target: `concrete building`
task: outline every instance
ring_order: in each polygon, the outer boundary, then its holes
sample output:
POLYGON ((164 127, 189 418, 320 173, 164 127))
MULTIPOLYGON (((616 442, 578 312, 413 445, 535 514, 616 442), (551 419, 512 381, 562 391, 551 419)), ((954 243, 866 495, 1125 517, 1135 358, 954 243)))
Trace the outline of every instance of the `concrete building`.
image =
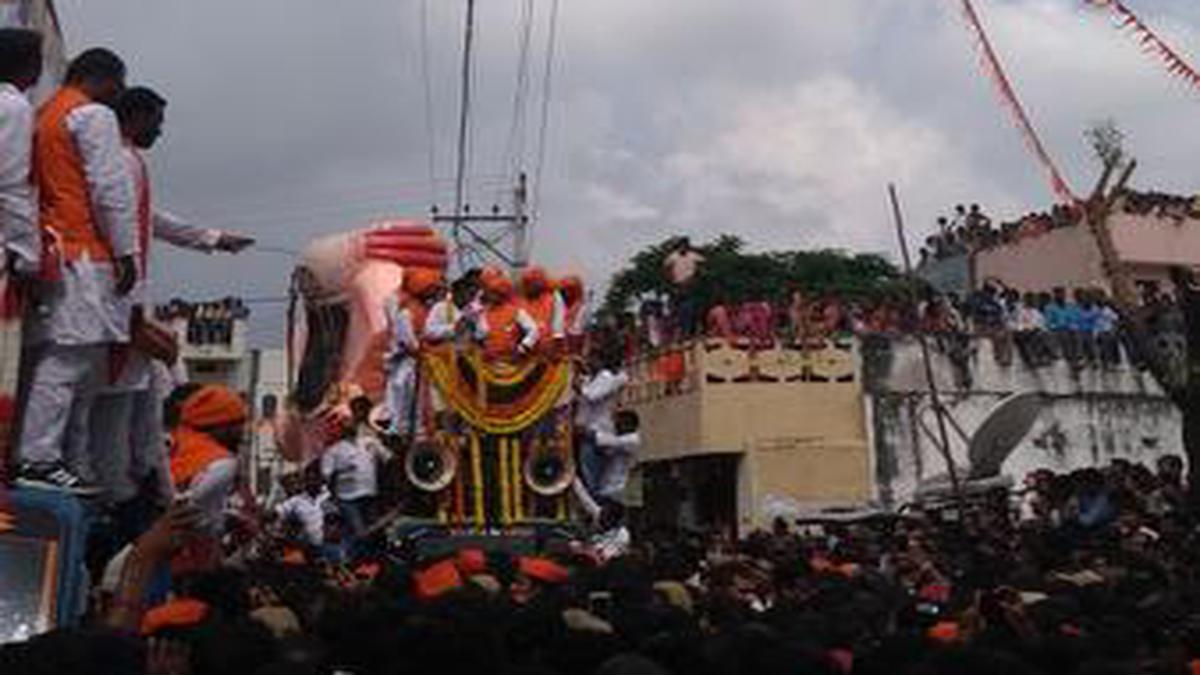
MULTIPOLYGON (((672 356, 641 362, 634 368, 625 403, 642 416, 644 444, 634 498, 648 522, 733 528, 741 532, 767 525, 777 515, 786 516, 839 506, 896 508, 912 500, 920 484, 947 472, 931 431, 934 425, 919 347, 914 339, 873 337, 811 351, 775 348, 754 353, 715 343, 690 347, 672 356), (674 359, 683 378, 664 383, 663 358, 674 359)), ((1017 361, 1007 367, 996 364, 989 340, 973 340, 970 391, 959 390, 955 366, 934 349, 933 369, 945 395, 942 401, 966 438, 972 435, 995 404, 1015 392, 1039 392, 1043 406, 1033 429, 1010 455, 1000 458, 1003 476, 1016 483, 1038 467, 1061 471, 1106 464, 1116 457, 1149 464, 1164 454, 1182 454, 1180 414, 1151 377, 1125 365, 1107 370, 1089 366, 1075 371, 1064 362, 1034 370, 1017 361)), ((966 465, 965 441, 955 433, 950 440, 951 452, 959 466, 966 465)))
MULTIPOLYGON (((1191 198, 1127 191, 1116 203, 1109 224, 1117 259, 1138 283, 1156 283, 1168 289, 1168 271, 1171 266, 1200 267, 1200 210, 1191 198)), ((1021 290, 1047 290, 1060 285, 1067 288, 1096 287, 1108 289, 1109 285, 1098 247, 1089 228, 1081 223, 976 252, 968 258, 969 277, 975 286, 989 279, 996 279, 1021 290)), ((930 272, 942 272, 946 264, 939 260, 937 265, 930 265, 930 272)), ((949 266, 961 269, 962 261, 956 261, 949 266)))

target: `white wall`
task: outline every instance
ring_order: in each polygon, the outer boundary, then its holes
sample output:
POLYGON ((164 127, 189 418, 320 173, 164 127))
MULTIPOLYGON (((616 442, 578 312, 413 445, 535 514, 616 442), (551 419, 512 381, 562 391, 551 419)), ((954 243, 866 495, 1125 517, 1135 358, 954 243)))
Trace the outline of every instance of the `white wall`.
MULTIPOLYGON (((1018 482, 1034 469, 1045 468, 1061 471, 1108 464, 1114 457, 1149 463, 1166 453, 1182 455, 1181 415, 1150 376, 1123 366, 1111 372, 1089 367, 1075 374, 1063 361, 1039 370, 1028 369, 1018 359, 1007 368, 996 365, 989 340, 973 340, 977 352, 970 363, 974 381, 969 392, 958 390, 951 362, 934 350, 935 377, 943 391, 942 402, 969 437, 994 405, 1013 392, 1032 391, 1044 393, 1044 407, 1035 425, 1004 464, 1001 473, 1018 482)), ((922 420, 934 438, 938 437, 936 418, 930 405, 919 346, 914 339, 892 341, 890 350, 865 349, 863 359, 873 427, 877 499, 894 506, 909 501, 919 482, 946 473, 946 465, 935 443, 919 427, 922 420)), ((957 465, 966 466, 966 444, 951 430, 951 452, 957 465)))

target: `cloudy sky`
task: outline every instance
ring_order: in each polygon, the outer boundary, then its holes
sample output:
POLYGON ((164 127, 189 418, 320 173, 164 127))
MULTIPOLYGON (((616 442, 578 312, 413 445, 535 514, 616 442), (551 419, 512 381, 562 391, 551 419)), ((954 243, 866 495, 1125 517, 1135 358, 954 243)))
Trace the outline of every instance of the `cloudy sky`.
MULTIPOLYGON (((888 180, 899 183, 915 238, 953 203, 976 202, 1003 218, 1050 203, 1045 178, 1029 158, 985 78, 955 0, 563 0, 535 257, 552 266, 575 268, 599 282, 637 248, 680 232, 701 240, 722 232, 737 233, 757 247, 831 247, 894 253, 884 189, 888 180)), ((107 45, 127 57, 133 82, 151 84, 170 98, 167 133, 153 158, 159 204, 215 226, 245 230, 270 248, 231 260, 161 251, 157 271, 159 295, 282 297, 295 250, 316 235, 359 227, 376 216, 422 215, 431 201, 451 204, 463 0, 58 0, 70 49, 107 45), (428 130, 420 37, 425 9, 432 91, 432 141, 428 130)), ((1200 183, 1200 95, 1167 74, 1083 0, 976 0, 1001 57, 1047 145, 1076 189, 1084 192, 1096 173, 1081 132, 1091 122, 1112 117, 1120 124, 1142 165, 1134 183, 1191 194, 1200 183)), ((522 0, 480 0, 470 201, 479 205, 499 199, 514 156, 534 171, 549 0, 536 0, 525 132, 512 135, 522 0)), ((1188 56, 1200 26, 1200 5, 1169 0, 1131 0, 1129 4, 1188 56)), ((262 345, 278 341, 281 306, 257 304, 256 338, 262 345)))

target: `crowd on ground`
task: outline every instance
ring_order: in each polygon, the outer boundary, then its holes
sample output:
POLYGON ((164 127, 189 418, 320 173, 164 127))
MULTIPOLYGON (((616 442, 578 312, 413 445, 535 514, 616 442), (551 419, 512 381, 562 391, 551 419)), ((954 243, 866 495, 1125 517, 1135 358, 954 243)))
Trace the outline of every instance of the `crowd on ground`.
MULTIPOLYGON (((890 514, 783 520, 737 540, 724 530, 693 532, 650 522, 639 527, 633 545, 604 557, 602 539, 581 539, 532 553, 466 549, 434 556, 374 535, 347 559, 319 557, 273 526, 208 571, 174 574, 168 587, 159 585, 154 572, 195 542, 196 515, 174 506, 135 541, 121 570, 98 587, 88 624, 0 648, 0 671, 15 675, 53 672, 168 675, 222 673, 599 673, 603 674, 962 673, 1189 673, 1200 664, 1199 537, 1180 458, 1167 455, 1153 469, 1119 460, 1101 469, 1033 473, 1020 491, 998 488, 890 514)), ((605 511, 601 530, 628 515, 616 506, 605 511)))

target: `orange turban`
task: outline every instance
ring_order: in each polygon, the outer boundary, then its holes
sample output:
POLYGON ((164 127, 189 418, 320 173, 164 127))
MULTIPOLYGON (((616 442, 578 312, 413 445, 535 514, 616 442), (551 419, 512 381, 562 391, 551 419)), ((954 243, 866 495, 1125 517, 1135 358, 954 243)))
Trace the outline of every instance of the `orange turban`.
POLYGON ((540 293, 545 291, 550 285, 548 276, 544 268, 537 266, 532 266, 522 271, 521 278, 522 291, 527 295, 533 293, 540 293))
POLYGON ((569 576, 568 570, 554 561, 545 558, 529 557, 522 557, 519 562, 519 569, 521 573, 535 580, 550 584, 558 584, 566 582, 569 576))
POLYGON ((961 641, 962 637, 962 632, 958 623, 951 621, 943 621, 937 623, 928 629, 927 636, 932 641, 942 644, 952 644, 961 641))
POLYGON ((505 297, 511 296, 513 292, 513 284, 510 278, 502 271, 498 268, 490 266, 484 268, 480 276, 480 282, 483 289, 488 292, 497 295, 505 297))
POLYGON ((404 288, 407 293, 415 297, 424 298, 441 286, 443 280, 440 272, 434 268, 414 267, 405 270, 404 283, 404 288))
POLYGON ((427 601, 462 587, 462 578, 453 560, 443 560, 422 571, 414 573, 414 592, 419 599, 427 601))
POLYGON ((460 571, 469 576, 481 574, 487 571, 487 566, 486 553, 481 549, 470 548, 460 550, 457 555, 457 564, 460 571))
POLYGON ((180 420, 182 424, 193 429, 204 429, 241 423, 249 418, 248 408, 242 398, 225 386, 213 384, 202 387, 186 399, 181 408, 180 420))
POLYGON ((182 628, 195 626, 201 623, 207 616, 209 612, 208 605, 198 600, 184 598, 171 601, 150 610, 144 615, 141 626, 141 634, 146 635, 151 635, 163 629, 170 628, 182 628))
POLYGON ((558 286, 562 293, 565 301, 569 304, 577 302, 583 298, 584 292, 584 286, 583 281, 578 275, 570 275, 561 279, 558 286))

